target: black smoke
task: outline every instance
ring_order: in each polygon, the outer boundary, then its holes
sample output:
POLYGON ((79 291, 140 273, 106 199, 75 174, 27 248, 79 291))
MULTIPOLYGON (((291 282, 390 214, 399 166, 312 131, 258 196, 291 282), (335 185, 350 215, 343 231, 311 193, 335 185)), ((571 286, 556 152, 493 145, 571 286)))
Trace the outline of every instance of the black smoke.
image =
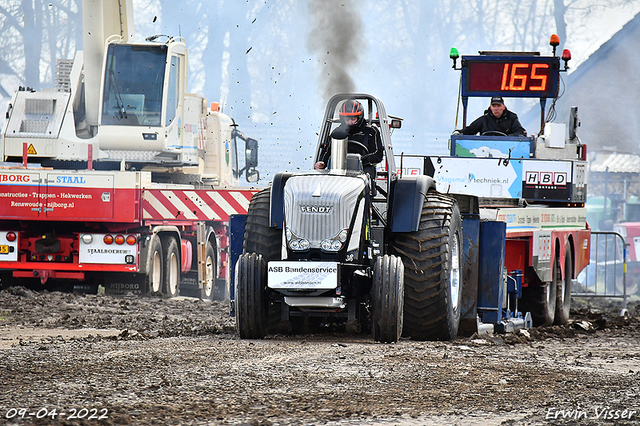
POLYGON ((362 22, 356 6, 357 0, 309 0, 309 7, 311 27, 307 41, 307 47, 310 52, 317 54, 320 67, 320 75, 323 97, 327 99, 336 93, 356 91, 352 71, 358 63, 360 54, 365 45, 362 33, 362 22))

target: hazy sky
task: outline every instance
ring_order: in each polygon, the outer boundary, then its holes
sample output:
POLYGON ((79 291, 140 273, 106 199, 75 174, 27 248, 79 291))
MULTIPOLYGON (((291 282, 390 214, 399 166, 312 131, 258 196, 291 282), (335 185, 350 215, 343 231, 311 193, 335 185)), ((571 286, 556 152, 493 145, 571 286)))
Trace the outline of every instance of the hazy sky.
MULTIPOLYGON (((287 167, 304 167, 312 153, 324 106, 331 91, 351 90, 372 93, 382 99, 389 113, 405 118, 404 127, 393 135, 397 149, 419 154, 438 153, 446 149, 448 133, 462 124, 459 117, 456 127, 456 113, 459 72, 452 70, 447 50, 456 44, 462 54, 476 54, 478 50, 505 50, 523 28, 511 25, 509 18, 496 18, 493 34, 484 34, 482 38, 493 40, 488 46, 474 36, 465 37, 465 29, 471 34, 478 28, 464 28, 464 21, 472 11, 456 10, 453 18, 463 22, 442 22, 443 25, 463 24, 456 39, 446 40, 447 31, 441 31, 439 37, 427 35, 418 39, 412 26, 420 17, 411 15, 413 1, 355 0, 316 0, 298 1, 282 0, 234 2, 238 0, 218 0, 214 2, 145 0, 133 0, 137 40, 155 34, 183 35, 190 44, 190 91, 203 94, 211 101, 220 100, 226 112, 238 122, 244 132, 261 140, 263 164, 273 163, 269 156, 274 145, 295 152, 284 161, 277 161, 287 167), (223 20, 241 8, 244 15, 227 18, 238 23, 225 34, 216 32, 216 16, 206 16, 213 9, 224 11, 223 20), (233 55, 238 52, 246 57, 246 66, 243 74, 234 69, 233 55), (211 72, 212 63, 216 79, 206 78, 204 71, 211 72), (239 37, 243 37, 243 48, 233 48, 239 37), (209 48, 201 48, 198 42, 209 41, 209 48)), ((640 11, 640 1, 633 1, 617 6, 603 7, 603 1, 579 0, 571 4, 575 10, 567 14, 567 40, 561 40, 561 47, 572 50, 571 72, 640 11)), ((539 45, 524 47, 547 55, 551 52, 546 40, 555 30, 553 19, 537 22, 541 40, 539 45)), ((487 99, 471 99, 469 105, 469 120, 479 116, 487 105, 487 99)), ((0 84, 9 95, 23 82, 3 75, 0 84)), ((536 103, 507 100, 508 107, 522 114, 536 103)), ((501 6, 523 7, 528 2, 502 1, 501 6)), ((0 0, 0 5, 6 9, 15 8, 15 0, 0 0)), ((438 13, 449 2, 433 1, 434 13, 438 13)), ((0 100, 0 110, 7 110, 8 98, 0 100)), ((547 2, 534 3, 544 8, 547 2)))

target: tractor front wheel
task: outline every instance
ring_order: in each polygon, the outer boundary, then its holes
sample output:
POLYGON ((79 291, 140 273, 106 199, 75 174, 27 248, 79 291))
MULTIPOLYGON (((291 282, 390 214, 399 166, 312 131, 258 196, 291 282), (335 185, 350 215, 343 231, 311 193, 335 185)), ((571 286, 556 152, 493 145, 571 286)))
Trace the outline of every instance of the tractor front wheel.
POLYGON ((395 342, 402 336, 403 320, 404 290, 404 265, 399 257, 392 255, 386 255, 377 258, 374 274, 374 284, 372 290, 372 300, 373 304, 372 315, 372 331, 374 340, 385 343, 395 342))
POLYGON ((237 331, 241 339, 263 339, 267 333, 266 322, 268 306, 268 300, 266 296, 266 263, 263 259, 262 255, 254 253, 246 253, 241 255, 236 265, 235 274, 235 304, 236 326, 237 331))

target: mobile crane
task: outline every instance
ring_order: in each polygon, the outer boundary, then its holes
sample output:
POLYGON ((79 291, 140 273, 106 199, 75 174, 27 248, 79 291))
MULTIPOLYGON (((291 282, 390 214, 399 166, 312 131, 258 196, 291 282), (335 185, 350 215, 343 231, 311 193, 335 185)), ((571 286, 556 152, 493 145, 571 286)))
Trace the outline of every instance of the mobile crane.
POLYGON ((22 87, 12 98, 0 139, 0 280, 2 286, 24 283, 46 284, 53 281, 78 290, 95 291, 100 286, 113 293, 161 294, 172 298, 181 292, 206 298, 226 297, 228 275, 228 215, 245 213, 255 189, 239 186, 239 178, 244 175, 249 182, 257 181, 257 141, 244 135, 229 116, 201 95, 188 93, 188 52, 182 37, 152 36, 141 42, 134 41, 132 0, 83 1, 83 51, 78 51, 72 61, 58 61, 56 88, 37 91, 22 87), (244 167, 239 167, 238 151, 245 151, 244 167))

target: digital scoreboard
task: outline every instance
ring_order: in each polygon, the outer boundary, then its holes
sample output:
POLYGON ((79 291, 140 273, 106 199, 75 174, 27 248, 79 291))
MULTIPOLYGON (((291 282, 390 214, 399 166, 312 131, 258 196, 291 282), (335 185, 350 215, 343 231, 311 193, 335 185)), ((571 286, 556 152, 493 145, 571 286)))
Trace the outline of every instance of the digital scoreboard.
POLYGON ((558 85, 560 66, 558 57, 520 56, 483 55, 481 56, 462 56, 462 97, 469 97, 486 96, 555 98, 558 85))

